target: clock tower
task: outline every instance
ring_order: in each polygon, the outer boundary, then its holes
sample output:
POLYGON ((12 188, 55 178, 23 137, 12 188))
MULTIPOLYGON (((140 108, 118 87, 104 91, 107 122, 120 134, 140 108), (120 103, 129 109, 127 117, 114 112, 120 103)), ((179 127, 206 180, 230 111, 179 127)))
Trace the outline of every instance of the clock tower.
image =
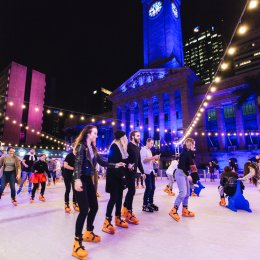
POLYGON ((181 0, 142 0, 143 6, 143 12, 144 56, 144 64, 145 68, 176 68, 184 66, 184 60, 182 36, 182 30, 181 23, 180 10, 181 0))

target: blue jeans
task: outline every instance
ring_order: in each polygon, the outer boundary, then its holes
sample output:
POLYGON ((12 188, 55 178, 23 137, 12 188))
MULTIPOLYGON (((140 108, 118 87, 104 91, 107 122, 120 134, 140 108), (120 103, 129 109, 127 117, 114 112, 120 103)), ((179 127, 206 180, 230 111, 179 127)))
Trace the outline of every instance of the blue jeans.
POLYGON ((153 204, 154 193, 155 189, 155 177, 154 173, 149 173, 151 174, 146 174, 145 182, 146 188, 144 194, 143 205, 147 206, 149 204, 153 204))
POLYGON ((179 191, 179 193, 175 201, 174 205, 175 207, 179 207, 182 202, 183 206, 188 206, 188 201, 190 194, 190 185, 188 177, 181 169, 177 169, 175 173, 175 180, 176 180, 179 191))
POLYGON ((11 198, 14 199, 15 199, 16 194, 15 187, 16 177, 16 173, 15 171, 12 171, 8 172, 3 172, 3 175, 1 179, 0 197, 0 199, 7 183, 9 182, 11 191, 11 198))
MULTIPOLYGON (((29 180, 32 174, 32 172, 30 172, 22 171, 21 176, 22 176, 22 180, 20 186, 19 185, 19 190, 22 190, 24 183, 28 177, 29 180)), ((29 192, 32 188, 32 184, 33 183, 29 182, 28 190, 29 192)))

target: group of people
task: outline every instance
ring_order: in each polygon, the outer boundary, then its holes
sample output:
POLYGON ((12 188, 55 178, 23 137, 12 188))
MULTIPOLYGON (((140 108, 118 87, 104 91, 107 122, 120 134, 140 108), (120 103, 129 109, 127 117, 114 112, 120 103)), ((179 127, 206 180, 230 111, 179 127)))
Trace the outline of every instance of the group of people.
MULTIPOLYGON (((114 132, 114 140, 109 149, 108 160, 103 160, 96 147, 96 142, 98 131, 96 126, 88 125, 80 132, 73 145, 73 151, 67 155, 64 161, 62 173, 65 185, 65 212, 71 212, 69 196, 72 189, 73 194, 72 198, 74 210, 79 212, 75 226, 75 238, 73 244, 72 255, 79 259, 86 259, 88 252, 83 245, 83 242, 101 242, 101 237, 94 233, 94 221, 98 211, 97 176, 97 165, 107 169, 105 190, 110 195, 106 210, 102 231, 112 235, 116 233, 116 227, 127 228, 129 224, 138 225, 139 221, 133 209, 133 205, 136 188, 135 182, 137 174, 144 179, 145 185, 142 211, 152 213, 159 210, 158 206, 154 204, 155 180, 156 173, 153 165, 160 160, 160 155, 153 155, 151 151, 155 141, 149 137, 146 141, 146 145, 141 148, 139 146, 141 137, 139 131, 132 131, 128 140, 125 132, 120 130, 114 132), (127 192, 123 203, 123 192, 126 188, 127 192), (113 210, 115 210, 114 223, 113 221, 113 210), (87 227, 84 229, 85 221, 87 227)), ((48 167, 45 154, 41 155, 38 161, 33 149, 23 159, 22 163, 23 169, 22 174, 20 160, 15 154, 15 148, 9 147, 6 156, 2 156, 0 160, 0 167, 3 171, 0 198, 7 182, 10 183, 12 203, 17 206, 15 187, 15 180, 21 180, 17 194, 21 192, 24 182, 29 178, 28 190, 31 195, 30 201, 34 202, 35 193, 41 183, 40 200, 45 201, 44 195, 47 179, 51 181, 53 167, 48 167)), ((170 166, 166 172, 169 180, 165 190, 171 196, 176 195, 173 191, 173 182, 176 181, 179 192, 169 213, 169 215, 177 222, 182 219, 178 212, 182 204, 182 217, 195 217, 195 213, 189 210, 190 189, 195 197, 194 186, 200 181, 195 161, 195 140, 189 137, 184 141, 182 153, 172 161, 170 166)), ((232 179, 244 181, 250 178, 254 184, 260 187, 259 168, 255 163, 249 162, 247 166, 247 173, 244 177, 239 179, 237 174, 228 165, 221 176, 219 190, 221 206, 225 206, 225 195, 232 196, 236 188, 230 185, 232 179)), ((241 189, 245 188, 242 183, 241 189)))
POLYGON ((46 187, 47 179, 48 177, 48 183, 55 182, 61 170, 60 162, 56 158, 55 160, 51 159, 47 162, 47 157, 44 153, 38 159, 35 153, 35 149, 30 149, 29 153, 24 156, 22 160, 15 154, 15 147, 7 147, 7 155, 2 155, 0 159, 1 176, 0 200, 5 188, 8 182, 11 190, 11 200, 14 206, 19 205, 15 196, 20 194, 23 188, 25 182, 28 181, 28 192, 30 195, 30 202, 33 203, 34 201, 36 190, 38 190, 40 184, 41 186, 39 200, 46 201, 44 195, 46 187), (18 183, 19 187, 16 193, 15 183, 18 183))
MULTIPOLYGON (((138 170, 145 181, 145 190, 143 200, 143 211, 151 213, 160 210, 158 206, 154 204, 155 180, 155 173, 153 164, 160 159, 160 155, 153 155, 151 150, 155 142, 150 137, 146 141, 146 145, 140 149, 140 132, 133 130, 130 134, 129 142, 124 131, 119 130, 114 133, 114 140, 109 149, 108 160, 104 161, 99 154, 95 146, 97 135, 97 127, 89 125, 83 129, 75 141, 74 148, 75 161, 73 169, 74 175, 74 184, 76 196, 80 211, 76 221, 75 234, 75 239, 73 244, 72 255, 79 259, 85 259, 88 254, 88 252, 81 242, 101 242, 101 237, 94 233, 94 222, 98 209, 98 203, 93 179, 97 163, 107 168, 106 181, 106 191, 110 196, 107 206, 102 231, 111 234, 115 234, 116 230, 115 226, 127 229, 129 224, 138 225, 139 221, 133 210, 133 203, 136 190, 135 179, 138 170), (127 188, 127 192, 123 203, 123 190, 127 188), (115 215, 114 224, 112 213, 115 208, 115 215), (85 231, 83 232, 85 221, 87 222, 85 231)), ((178 210, 181 204, 183 205, 182 216, 187 217, 195 217, 194 213, 188 210, 188 204, 190 189, 189 170, 194 165, 195 147, 195 141, 189 137, 185 142, 185 146, 179 158, 178 166, 175 172, 175 177, 179 190, 179 194, 176 199, 173 207, 169 214, 174 220, 179 221, 178 210)))

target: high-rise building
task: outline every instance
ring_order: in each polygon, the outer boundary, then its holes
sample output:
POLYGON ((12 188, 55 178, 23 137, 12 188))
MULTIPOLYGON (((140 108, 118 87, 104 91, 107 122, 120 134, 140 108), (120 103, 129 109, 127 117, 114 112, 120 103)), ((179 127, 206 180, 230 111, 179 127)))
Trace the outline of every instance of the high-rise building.
POLYGON ((249 34, 237 41, 233 44, 234 48, 236 48, 236 53, 233 60, 234 62, 234 70, 235 74, 239 74, 248 72, 254 70, 259 69, 260 67, 260 29, 256 29, 258 30, 251 31, 249 34))
POLYGON ((184 49, 185 49, 185 64, 193 70, 202 81, 206 84, 211 82, 217 69, 219 63, 223 55, 224 49, 224 39, 222 35, 218 32, 214 26, 206 30, 200 31, 200 27, 195 27, 193 36, 186 41, 184 49))
POLYGON ((109 112, 112 110, 112 103, 108 98, 109 96, 112 92, 109 90, 104 88, 100 88, 98 89, 93 91, 94 99, 95 99, 95 103, 99 105, 99 109, 98 113, 102 113, 109 112))
POLYGON ((45 84, 45 75, 37 71, 29 69, 27 67, 11 61, 11 64, 0 73, 0 117, 0 140, 12 144, 18 144, 22 143, 31 144, 37 144, 40 140, 40 136, 35 133, 42 130, 42 120, 44 100, 45 84), (23 128, 27 125, 30 128, 23 128), (21 123, 23 126, 19 127, 21 123))

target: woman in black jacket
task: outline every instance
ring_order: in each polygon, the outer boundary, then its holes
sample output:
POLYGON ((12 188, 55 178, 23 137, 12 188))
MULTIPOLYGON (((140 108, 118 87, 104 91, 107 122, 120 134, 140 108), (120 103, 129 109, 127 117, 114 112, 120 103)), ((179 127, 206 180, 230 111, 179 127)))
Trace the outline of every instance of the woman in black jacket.
MULTIPOLYGON (((125 178, 127 168, 123 167, 119 167, 121 168, 107 169, 106 186, 106 192, 110 194, 110 198, 107 207, 106 214, 106 218, 102 230, 103 231, 110 234, 115 234, 115 227, 111 224, 112 218, 112 212, 115 205, 116 207, 115 216, 115 225, 124 228, 128 228, 128 223, 121 219, 121 211, 122 203, 123 191, 126 187, 126 183, 125 178)), ((114 163, 123 162, 127 164, 128 155, 127 151, 127 147, 128 141, 125 132, 119 130, 114 133, 115 138, 109 150, 108 158, 108 162, 114 163)), ((133 165, 129 165, 130 169, 133 165)))
POLYGON ((79 259, 85 259, 88 253, 86 249, 82 245, 82 241, 93 242, 100 242, 101 240, 100 236, 94 234, 93 231, 94 227, 93 225, 96 214, 98 210, 98 205, 95 188, 92 180, 92 176, 94 176, 95 168, 97 163, 104 167, 112 168, 124 166, 124 163, 108 163, 102 159, 98 153, 95 145, 97 137, 97 130, 96 126, 89 125, 84 128, 76 139, 75 146, 75 155, 74 176, 76 195, 77 201, 79 206, 80 212, 76 221, 75 241, 74 241, 72 253, 73 256, 79 259), (82 237, 82 230, 87 217, 87 229, 82 237))

